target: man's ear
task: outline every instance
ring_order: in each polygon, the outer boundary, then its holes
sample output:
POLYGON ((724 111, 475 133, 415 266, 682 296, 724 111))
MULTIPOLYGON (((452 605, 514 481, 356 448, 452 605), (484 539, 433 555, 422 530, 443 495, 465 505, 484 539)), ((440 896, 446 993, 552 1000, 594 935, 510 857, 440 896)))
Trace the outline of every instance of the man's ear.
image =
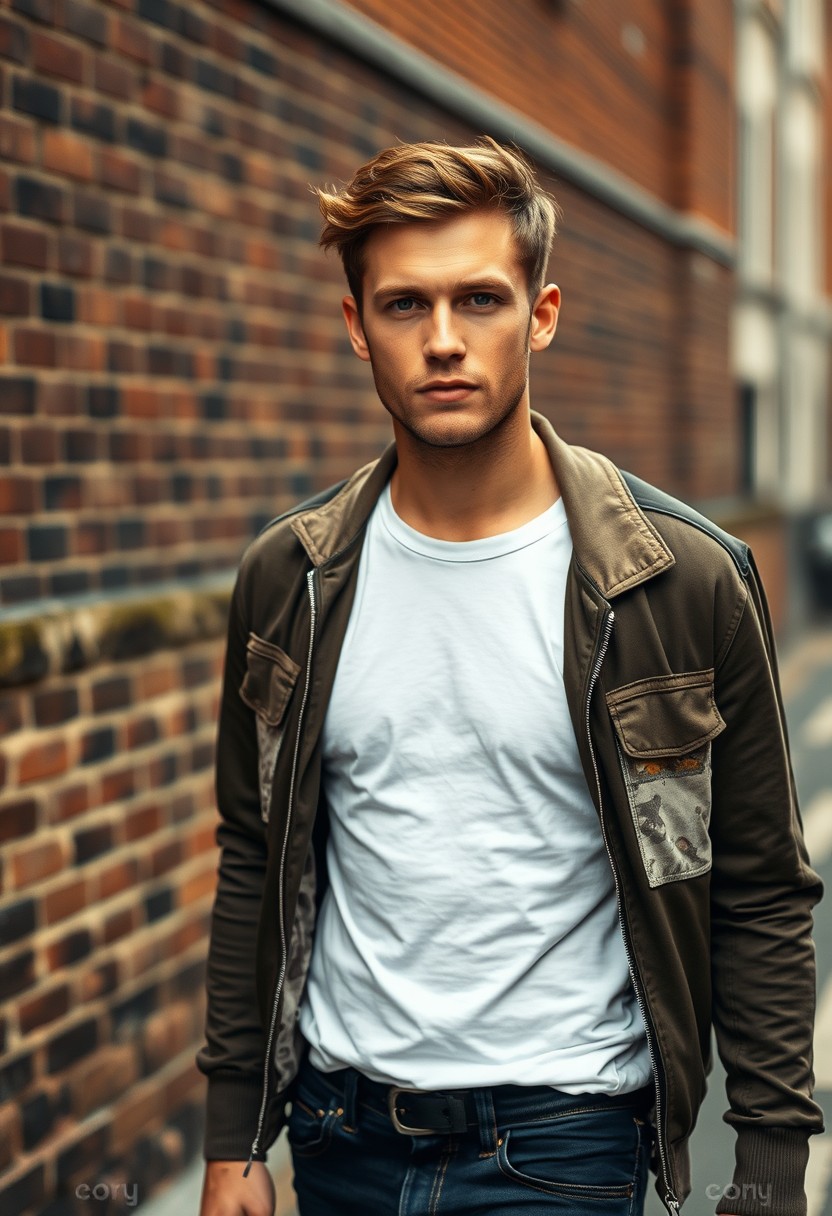
POLYGON ((559 287, 553 284, 548 284, 541 289, 537 296, 532 309, 530 331, 530 350, 535 351, 542 351, 550 345, 556 330, 561 301, 561 293, 559 287))
POLYGON ((370 361, 370 353, 356 300, 351 296, 346 296, 342 301, 342 308, 351 344, 356 355, 364 361, 370 361))

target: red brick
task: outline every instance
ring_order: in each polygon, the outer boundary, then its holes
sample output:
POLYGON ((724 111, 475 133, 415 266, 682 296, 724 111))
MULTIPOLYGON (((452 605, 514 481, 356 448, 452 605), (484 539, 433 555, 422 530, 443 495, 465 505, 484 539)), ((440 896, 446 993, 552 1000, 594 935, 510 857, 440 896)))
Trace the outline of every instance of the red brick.
POLYGON ((0 228, 0 255, 4 264, 25 266, 37 270, 45 270, 48 266, 51 241, 49 237, 42 231, 10 223, 4 223, 0 228))
POLYGON ((94 270, 94 245, 90 239, 73 234, 63 233, 59 236, 58 247, 58 269, 64 274, 85 278, 92 277, 94 270))
POLYGON ((59 841, 54 840, 28 846, 13 856, 11 860, 11 867, 14 889, 21 889, 60 871, 66 863, 67 859, 59 841))
POLYGON ((13 337, 13 347, 15 358, 18 364, 40 367, 51 367, 56 365, 57 351, 55 334, 51 331, 25 327, 16 330, 13 337))
POLYGON ((79 180, 92 181, 94 170, 93 154, 88 140, 63 130, 47 129, 43 131, 42 159, 44 168, 79 180))
POLYGON ((101 939, 102 945, 109 945, 134 932, 138 926, 139 922, 138 911, 134 908, 122 908, 105 917, 102 928, 102 935, 101 939))
POLYGON ((36 508, 38 501, 37 484, 31 477, 4 476, 0 480, 0 514, 31 514, 36 508))
POLYGON ((131 19, 121 17, 114 20, 112 35, 112 49, 144 66, 152 66, 156 58, 156 41, 141 24, 131 19))
POLYGON ((31 296, 30 285, 28 281, 11 275, 0 275, 0 313, 8 315, 25 315, 30 312, 31 302, 31 296))
POLYGON ((34 161, 35 153, 35 134, 33 126, 25 122, 4 114, 0 119, 0 156, 5 160, 26 164, 30 164, 34 161))
POLYGON ((58 823, 75 817, 89 808, 90 804, 90 791, 86 785, 77 785, 60 790, 54 795, 53 804, 53 819, 58 823))
POLYGON ((31 835, 37 830, 38 818, 38 806, 34 799, 16 799, 0 809, 0 844, 31 835))
POLYGON ((143 168, 136 160, 127 154, 115 149, 102 149, 99 154, 99 183, 105 187, 133 194, 139 193, 141 189, 143 168))
POLYGON ((20 758, 18 766, 18 781, 20 785, 50 779, 66 771, 69 763, 69 758, 67 744, 60 739, 38 744, 26 751, 20 758))
POLYGON ((96 89, 104 93, 119 99, 127 101, 136 93, 136 80, 135 71, 121 61, 112 57, 108 52, 96 57, 94 64, 94 84, 96 89))
POLYGON ((123 824, 123 838, 125 842, 130 842, 148 835, 158 830, 162 823, 161 808, 155 804, 135 809, 125 816, 123 824))
POLYGON ((25 553, 25 547, 23 535, 19 528, 0 528, 0 563, 6 565, 23 560, 25 553))
MULTIPOLYGON (((139 881, 139 871, 138 860, 134 857, 122 859, 110 864, 99 873, 98 880, 97 899, 102 901, 131 888, 139 881)), ((125 842, 129 842, 131 838, 125 834, 125 842)))
POLYGON ((21 1033, 24 1035, 65 1015, 70 1010, 70 987, 63 983, 18 1004, 18 1016, 21 1033))
POLYGON ((49 891, 43 898, 43 907, 46 923, 51 925, 80 911, 87 905, 87 884, 85 878, 71 880, 58 889, 49 891))
POLYGON ((78 84, 82 83, 84 74, 84 55, 77 46, 40 31, 32 31, 32 54, 33 66, 37 72, 58 77, 78 84))

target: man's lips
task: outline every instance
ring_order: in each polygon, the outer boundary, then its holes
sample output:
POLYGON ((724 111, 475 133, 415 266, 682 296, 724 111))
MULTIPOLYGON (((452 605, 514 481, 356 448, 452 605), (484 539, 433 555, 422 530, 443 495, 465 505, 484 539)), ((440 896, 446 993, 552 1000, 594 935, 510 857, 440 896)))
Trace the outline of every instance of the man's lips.
POLYGON ((478 386, 472 382, 456 379, 458 380, 438 380, 429 382, 418 390, 421 394, 432 398, 438 401, 453 402, 462 399, 472 392, 476 390, 478 386))

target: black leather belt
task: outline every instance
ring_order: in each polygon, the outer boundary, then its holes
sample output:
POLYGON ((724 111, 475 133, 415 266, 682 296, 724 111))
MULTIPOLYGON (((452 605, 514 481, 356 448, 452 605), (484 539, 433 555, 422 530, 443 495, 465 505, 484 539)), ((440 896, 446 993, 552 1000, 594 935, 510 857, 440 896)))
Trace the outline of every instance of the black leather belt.
POLYGON ((472 1096, 469 1091, 459 1090, 428 1092, 394 1086, 388 1093, 388 1108, 391 1120, 396 1130, 403 1134, 418 1136, 464 1131, 478 1120, 472 1107, 472 1096))

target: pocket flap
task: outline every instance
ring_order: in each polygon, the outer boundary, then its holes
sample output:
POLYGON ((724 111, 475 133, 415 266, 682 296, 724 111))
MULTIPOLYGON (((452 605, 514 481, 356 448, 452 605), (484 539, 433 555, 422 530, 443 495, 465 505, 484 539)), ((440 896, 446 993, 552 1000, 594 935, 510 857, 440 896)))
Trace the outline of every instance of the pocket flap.
POLYGON ((726 727, 714 701, 714 669, 652 678, 635 682, 607 693, 606 702, 623 749, 632 757, 679 756, 695 750, 717 736, 726 727))
POLYGON ((280 648, 250 632, 247 644, 247 670, 239 691, 242 700, 271 726, 277 726, 282 718, 300 671, 300 666, 280 648))

